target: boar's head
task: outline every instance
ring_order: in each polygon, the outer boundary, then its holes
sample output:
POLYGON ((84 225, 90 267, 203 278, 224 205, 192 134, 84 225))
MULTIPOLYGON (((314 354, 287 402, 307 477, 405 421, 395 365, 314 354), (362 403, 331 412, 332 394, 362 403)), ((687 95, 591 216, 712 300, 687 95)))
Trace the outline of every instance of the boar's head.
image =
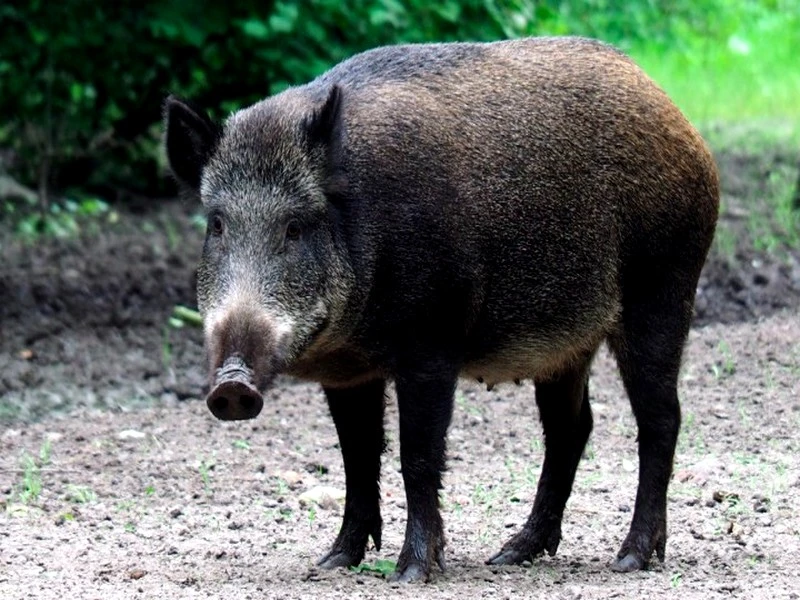
POLYGON ((342 193, 344 179, 338 159, 344 133, 341 119, 342 92, 335 86, 316 98, 290 90, 233 114, 222 126, 188 103, 171 96, 165 103, 166 152, 174 175, 187 190, 200 197, 207 216, 207 229, 198 276, 198 302, 203 318, 211 391, 206 401, 218 419, 253 419, 263 406, 261 393, 278 372, 285 370, 321 338, 333 331, 346 303, 353 281, 336 200, 342 193))

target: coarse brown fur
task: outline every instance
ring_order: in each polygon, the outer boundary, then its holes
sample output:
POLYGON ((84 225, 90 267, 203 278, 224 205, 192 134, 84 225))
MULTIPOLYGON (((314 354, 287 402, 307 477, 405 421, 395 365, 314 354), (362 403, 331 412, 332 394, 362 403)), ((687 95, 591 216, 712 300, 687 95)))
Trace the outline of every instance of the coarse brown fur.
POLYGON ((534 379, 547 450, 536 500, 528 523, 491 561, 516 564, 559 545, 561 519, 579 459, 592 425, 588 391, 588 368, 599 345, 606 339, 617 359, 639 428, 640 480, 632 526, 613 567, 623 571, 644 568, 654 550, 663 559, 666 536, 666 493, 680 418, 676 387, 681 354, 691 319, 696 284, 715 230, 719 194, 716 168, 706 144, 669 99, 630 59, 605 44, 578 38, 535 38, 489 44, 450 44, 386 47, 354 56, 308 84, 288 90, 233 115, 222 128, 175 98, 167 102, 167 149, 176 176, 200 195, 211 219, 198 286, 209 347, 214 349, 211 373, 232 353, 241 353, 248 364, 262 364, 323 383, 341 441, 347 477, 347 498, 342 531, 322 564, 330 567, 360 563, 369 535, 380 546, 379 474, 385 382, 395 381, 400 411, 401 456, 410 516, 396 576, 404 580, 427 578, 434 561, 443 566, 443 530, 437 502, 456 377, 464 374, 493 384, 523 378, 534 379), (239 323, 237 331, 263 331, 259 342, 229 333, 224 323, 239 323), (258 327, 242 324, 243 315, 253 315, 258 327))

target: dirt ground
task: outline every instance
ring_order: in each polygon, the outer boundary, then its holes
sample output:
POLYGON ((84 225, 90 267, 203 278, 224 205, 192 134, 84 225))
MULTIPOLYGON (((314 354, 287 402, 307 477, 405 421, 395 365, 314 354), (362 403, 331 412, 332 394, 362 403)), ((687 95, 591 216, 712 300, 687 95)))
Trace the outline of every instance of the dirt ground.
MULTIPOLYGON (((126 212, 81 239, 29 245, 3 237, 0 271, 0 598, 371 598, 375 597, 510 598, 800 598, 800 288, 800 255, 757 254, 743 240, 732 255, 713 254, 699 284, 696 324, 690 335, 681 378, 683 425, 669 497, 669 535, 666 561, 640 573, 617 575, 607 568, 629 527, 637 480, 636 428, 613 362, 604 350, 593 367, 590 391, 596 426, 568 504, 558 554, 524 567, 490 567, 483 564, 523 522, 531 506, 542 458, 542 440, 531 384, 497 386, 491 393, 466 380, 460 385, 449 440, 449 467, 441 503, 447 538, 447 569, 425 586, 390 585, 374 572, 320 571, 313 565, 333 541, 340 523, 344 477, 335 431, 318 386, 283 380, 268 394, 263 413, 253 422, 216 422, 201 400, 204 393, 203 354, 198 330, 171 327, 167 321, 174 304, 194 304, 194 269, 203 235, 191 221, 197 207, 171 200, 135 214, 126 212), (314 502, 303 494, 324 491, 314 502)), ((398 557, 404 531, 405 507, 397 446, 396 407, 391 398, 387 418, 389 448, 384 457, 382 500, 384 527, 382 552, 367 551, 366 564, 398 557)), ((723 154, 718 157, 726 188, 721 226, 737 232, 743 210, 759 210, 759 187, 770 166, 723 154)))

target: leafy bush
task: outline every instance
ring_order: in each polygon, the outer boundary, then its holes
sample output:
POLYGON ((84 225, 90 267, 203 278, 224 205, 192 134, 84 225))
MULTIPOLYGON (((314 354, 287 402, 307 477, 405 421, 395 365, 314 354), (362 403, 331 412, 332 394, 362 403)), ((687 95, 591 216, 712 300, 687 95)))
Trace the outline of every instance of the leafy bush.
POLYGON ((59 3, 40 0, 19 0, 0 4, 0 114, 9 121, 0 122, 0 152, 0 168, 39 193, 41 214, 47 213, 50 195, 78 190, 77 197, 90 193, 110 200, 131 194, 151 195, 172 193, 159 149, 161 101, 170 92, 190 97, 220 119, 236 108, 316 76, 336 62, 366 48, 402 41, 488 40, 535 34, 587 34, 628 47, 643 40, 666 47, 693 31, 695 35, 726 36, 745 12, 763 4, 778 12, 788 0, 755 3, 744 0, 644 0, 622 3, 611 0, 349 0, 282 0, 255 2, 122 0, 115 2, 68 0, 59 3))

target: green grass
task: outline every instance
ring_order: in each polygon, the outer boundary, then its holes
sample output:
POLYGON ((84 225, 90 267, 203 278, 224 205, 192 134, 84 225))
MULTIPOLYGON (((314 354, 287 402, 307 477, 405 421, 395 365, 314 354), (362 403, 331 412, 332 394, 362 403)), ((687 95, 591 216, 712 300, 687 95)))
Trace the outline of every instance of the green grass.
POLYGON ((237 439, 232 442, 233 448, 241 450, 250 450, 251 446, 249 441, 242 439, 237 439))
POLYGON ((717 380, 730 377, 736 372, 736 362, 729 344, 725 340, 721 340, 718 344, 717 351, 720 357, 712 366, 712 372, 717 380))
POLYGON ((680 33, 672 43, 637 43, 628 51, 653 79, 657 81, 701 132, 720 160, 735 161, 738 156, 757 158, 742 163, 741 173, 735 169, 722 172, 723 214, 731 210, 743 221, 721 221, 714 243, 716 254, 732 260, 743 239, 754 250, 781 258, 788 250, 800 248, 800 212, 792 205, 800 160, 800 64, 797 53, 800 43, 800 0, 776 0, 772 2, 731 2, 724 13, 717 16, 716 31, 703 32, 683 23, 680 33), (726 199, 732 200, 733 206, 725 206, 726 199))
POLYGON ((751 121, 728 124, 712 124, 699 129, 717 155, 721 170, 722 200, 721 213, 728 216, 721 221, 715 236, 715 252, 732 260, 743 239, 755 250, 782 258, 788 249, 800 249, 800 212, 793 205, 800 163, 800 118, 790 121, 765 118, 751 121))
POLYGON ((679 587, 682 581, 683 575, 681 572, 674 572, 670 577, 670 585, 673 589, 679 587))
POLYGON ((35 502, 39 497, 43 489, 39 465, 33 456, 25 454, 22 459, 23 475, 21 484, 18 490, 18 499, 23 504, 27 504, 35 502))
POLYGON ((208 460, 204 459, 199 460, 198 470, 203 486, 205 494, 209 496, 213 494, 211 471, 215 469, 216 464, 215 457, 211 456, 208 460))
POLYGON ((753 2, 749 9, 742 9, 735 32, 722 39, 686 28, 680 42, 668 47, 640 44, 631 48, 630 53, 646 72, 660 84, 694 123, 699 124, 718 120, 732 122, 769 117, 774 119, 797 120, 800 116, 800 66, 797 53, 800 46, 800 2, 793 0, 784 3, 795 10, 772 10, 753 2))
POLYGON ((43 488, 41 473, 41 469, 50 463, 52 448, 49 440, 45 440, 40 449, 38 457, 36 457, 24 452, 21 459, 22 469, 22 480, 18 485, 16 491, 17 501, 22 504, 33 504, 38 500, 42 492, 43 488))
POLYGON ((78 504, 84 504, 92 502, 96 500, 96 495, 93 490, 85 486, 73 485, 69 485, 67 488, 67 492, 66 499, 70 502, 78 504))

